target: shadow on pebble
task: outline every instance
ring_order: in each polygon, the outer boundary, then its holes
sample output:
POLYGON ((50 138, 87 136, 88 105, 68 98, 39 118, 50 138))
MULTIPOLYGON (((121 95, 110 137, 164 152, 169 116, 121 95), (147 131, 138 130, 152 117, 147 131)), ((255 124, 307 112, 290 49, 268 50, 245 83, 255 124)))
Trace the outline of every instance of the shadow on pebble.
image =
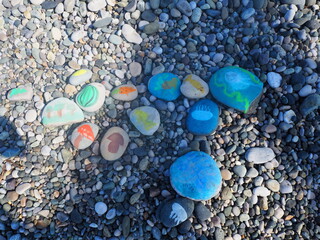
POLYGON ((14 124, 9 121, 6 117, 0 117, 0 240, 13 239, 19 239, 20 231, 19 231, 21 224, 18 219, 19 219, 20 214, 15 206, 17 204, 23 204, 19 200, 19 191, 22 190, 17 188, 18 182, 17 182, 18 172, 21 167, 21 158, 25 156, 25 142, 17 132, 17 129, 14 124))

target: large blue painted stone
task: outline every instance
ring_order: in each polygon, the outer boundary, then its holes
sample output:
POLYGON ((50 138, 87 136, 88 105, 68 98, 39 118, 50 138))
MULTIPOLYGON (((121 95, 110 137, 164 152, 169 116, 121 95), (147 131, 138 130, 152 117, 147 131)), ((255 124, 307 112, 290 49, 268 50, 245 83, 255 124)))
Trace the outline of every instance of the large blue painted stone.
POLYGON ((157 98, 169 101, 175 100, 180 96, 180 92, 181 80, 175 75, 171 73, 160 73, 150 78, 149 82, 148 83, 148 88, 152 95, 156 96, 157 98))
POLYGON ((217 195, 221 189, 222 179, 220 171, 216 163, 213 158, 209 155, 203 152, 192 151, 180 157, 174 161, 170 168, 170 178, 171 184, 175 191, 180 195, 186 197, 190 199, 199 201, 204 200, 208 200, 217 195))
POLYGON ((214 98, 225 105, 236 109, 245 113, 249 113, 254 111, 257 106, 262 93, 263 87, 263 83, 252 73, 242 68, 233 66, 229 66, 221 69, 216 72, 212 76, 209 83, 210 91, 214 98))
POLYGON ((203 99, 194 104, 189 111, 189 113, 187 117, 186 124, 188 131, 196 135, 209 135, 217 128, 219 120, 219 109, 217 105, 217 104, 212 101, 207 99, 203 99))

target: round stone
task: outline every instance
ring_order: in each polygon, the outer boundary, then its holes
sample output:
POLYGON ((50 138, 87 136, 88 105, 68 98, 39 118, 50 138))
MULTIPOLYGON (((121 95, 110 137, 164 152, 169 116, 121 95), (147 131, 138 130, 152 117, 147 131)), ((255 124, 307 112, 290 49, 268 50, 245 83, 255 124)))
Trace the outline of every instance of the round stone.
POLYGON ((129 69, 129 70, 131 74, 133 77, 137 77, 141 74, 142 70, 141 64, 137 62, 132 62, 131 64, 130 62, 129 69))
POLYGON ((107 212, 107 208, 108 209, 106 204, 103 202, 97 202, 95 205, 95 211, 98 215, 102 215, 107 212))
POLYGON ((118 100, 125 101, 131 101, 137 98, 138 97, 138 93, 137 88, 133 85, 129 84, 125 84, 117 87, 113 90, 112 89, 111 96, 114 98, 118 100))
POLYGON ((82 124, 73 130, 71 137, 71 142, 75 148, 80 149, 84 149, 88 147, 93 143, 97 136, 99 129, 99 128, 96 124, 90 123, 86 123, 82 124))
POLYGON ((77 94, 76 98, 76 102, 79 106, 82 109, 87 112, 93 112, 97 111, 103 106, 105 99, 105 86, 99 83, 92 83, 87 85, 77 94))
POLYGON ((33 122, 35 121, 37 117, 37 113, 36 110, 32 109, 28 111, 27 110, 25 117, 26 121, 29 122, 33 122))
POLYGON ((158 111, 155 108, 147 106, 142 106, 144 107, 139 107, 131 111, 130 116, 130 120, 133 124, 142 134, 147 135, 152 135, 158 130, 160 123, 160 115, 158 111))
POLYGON ((267 75, 267 80, 269 84, 272 88, 276 88, 280 87, 282 80, 282 78, 280 74, 273 72, 269 72, 267 75))
POLYGON ((91 79, 92 75, 93 74, 91 70, 87 69, 80 69, 72 74, 69 79, 69 83, 73 85, 78 85, 87 81, 91 79))
POLYGON ((196 135, 209 135, 213 133, 217 127, 219 122, 219 109, 217 105, 212 101, 208 99, 203 99, 194 104, 189 111, 186 122, 186 124, 188 131, 196 135))
POLYGON ((255 75, 248 71, 239 67, 229 66, 230 67, 225 67, 219 70, 211 77, 209 85, 210 87, 210 91, 214 98, 226 106, 234 108, 245 113, 249 113, 253 112, 256 108, 259 100, 262 93, 263 87, 262 83, 255 75))
POLYGON ((278 181, 271 179, 266 182, 266 187, 272 191, 275 192, 279 192, 280 189, 280 185, 278 181))
POLYGON ((193 74, 188 74, 184 79, 180 88, 182 94, 188 98, 193 99, 201 98, 205 97, 208 93, 209 92, 209 88, 208 84, 199 77, 193 74))
POLYGON ((208 200, 218 194, 221 188, 222 183, 222 179, 220 171, 216 163, 212 157, 204 152, 200 152, 192 151, 180 157, 171 165, 170 170, 170 181, 172 186, 179 195, 198 201, 203 200, 208 200))
POLYGON ((256 164, 262 164, 271 161, 273 158, 274 160, 275 155, 272 149, 271 148, 267 148, 253 147, 255 148, 251 148, 246 152, 245 157, 248 162, 252 162, 256 164))
POLYGON ((156 75, 155 75, 151 78, 150 79, 148 83, 148 88, 151 93, 151 94, 160 99, 171 101, 176 100, 180 95, 180 90, 181 82, 179 78, 175 75, 171 73, 161 73, 156 75))
POLYGON ((124 153, 128 145, 129 141, 129 137, 128 135, 122 128, 118 127, 111 127, 105 134, 101 141, 100 148, 101 155, 102 155, 104 159, 111 161, 113 161, 120 158, 124 153))

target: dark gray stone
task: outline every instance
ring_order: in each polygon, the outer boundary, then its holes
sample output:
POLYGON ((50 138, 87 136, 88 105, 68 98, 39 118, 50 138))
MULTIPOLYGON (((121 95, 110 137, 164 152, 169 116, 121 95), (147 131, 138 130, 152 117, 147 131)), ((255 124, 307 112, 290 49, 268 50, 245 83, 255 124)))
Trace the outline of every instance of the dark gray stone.
POLYGON ((212 214, 208 208, 202 203, 200 202, 201 203, 197 203, 195 207, 195 215, 200 221, 204 221, 208 219, 212 216, 212 214))

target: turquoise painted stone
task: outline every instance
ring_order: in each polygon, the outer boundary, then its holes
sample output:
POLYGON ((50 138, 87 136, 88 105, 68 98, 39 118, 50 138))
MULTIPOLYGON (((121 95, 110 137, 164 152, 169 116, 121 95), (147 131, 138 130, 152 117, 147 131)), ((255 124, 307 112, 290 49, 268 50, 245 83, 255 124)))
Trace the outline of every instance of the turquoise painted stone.
POLYGON ((221 69, 212 75, 209 85, 211 93, 215 99, 229 107, 234 108, 245 113, 249 113, 253 112, 256 108, 260 99, 262 93, 263 87, 263 83, 252 73, 242 68, 233 66, 229 66, 221 69))
POLYGON ((148 83, 148 88, 151 93, 151 94, 160 99, 162 99, 168 101, 176 100, 180 95, 180 91, 181 81, 177 76, 171 73, 161 73, 156 75, 151 78, 150 79, 148 83))
POLYGON ((196 135, 210 135, 217 128, 219 120, 219 109, 217 105, 217 104, 210 100, 206 99, 199 101, 192 106, 187 117, 186 124, 188 131, 196 135))
POLYGON ((46 126, 58 126, 70 124, 80 122, 84 120, 84 115, 82 111, 77 105, 76 103, 66 98, 60 97, 62 98, 59 98, 55 99, 46 105, 42 113, 42 123, 46 126))
POLYGON ((203 152, 192 151, 180 157, 171 165, 170 170, 170 181, 172 186, 177 193, 182 196, 194 200, 200 201, 204 200, 208 200, 217 195, 221 188, 222 183, 222 179, 220 171, 216 163, 213 158, 209 155, 203 152))

